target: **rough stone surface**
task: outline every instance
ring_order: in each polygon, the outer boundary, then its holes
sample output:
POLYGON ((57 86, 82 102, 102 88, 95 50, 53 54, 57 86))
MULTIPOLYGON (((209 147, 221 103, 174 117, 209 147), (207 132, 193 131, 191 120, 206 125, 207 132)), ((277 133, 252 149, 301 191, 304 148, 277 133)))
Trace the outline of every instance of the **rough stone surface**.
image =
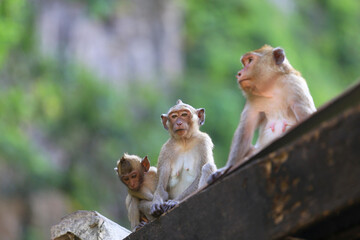
POLYGON ((51 228, 51 240, 71 240, 75 239, 90 240, 96 240, 100 239, 105 240, 110 240, 123 239, 131 233, 130 231, 120 226, 114 222, 108 219, 95 211, 78 211, 64 217, 59 224, 55 225, 51 228))

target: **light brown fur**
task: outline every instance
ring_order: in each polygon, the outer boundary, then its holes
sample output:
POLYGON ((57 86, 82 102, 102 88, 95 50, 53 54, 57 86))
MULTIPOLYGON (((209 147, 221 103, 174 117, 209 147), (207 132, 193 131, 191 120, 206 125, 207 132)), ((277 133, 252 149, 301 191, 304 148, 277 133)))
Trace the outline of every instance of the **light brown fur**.
POLYGON ((187 196, 195 191, 200 187, 205 184, 209 175, 216 170, 212 152, 213 144, 209 136, 199 130, 200 124, 204 123, 204 109, 195 109, 189 105, 183 103, 179 100, 176 105, 169 110, 167 114, 162 114, 163 125, 169 132, 171 137, 163 146, 160 152, 158 163, 158 171, 159 181, 154 196, 153 207, 158 206, 165 203, 168 199, 180 202, 187 196), (184 110, 189 111, 192 116, 185 116, 181 126, 190 126, 184 135, 178 135, 173 129, 174 127, 171 123, 171 114, 178 111, 180 116, 184 110))
MULTIPOLYGON (((128 188, 128 194, 126 198, 126 205, 128 212, 128 217, 131 224, 131 228, 134 230, 137 230, 137 226, 139 226, 141 218, 143 214, 148 220, 154 220, 153 216, 150 214, 150 210, 153 198, 153 194, 155 190, 157 183, 157 169, 154 167, 150 167, 148 171, 144 172, 144 173, 140 189, 136 191, 128 188)), ((142 159, 135 155, 130 155, 125 153, 121 159, 117 163, 117 167, 115 170, 121 179, 122 174, 125 174, 124 169, 121 169, 121 160, 126 160, 131 166, 131 168, 127 167, 126 171, 132 171, 136 170, 140 172, 144 170, 142 164, 141 166, 142 159)))
POLYGON ((230 152, 226 166, 211 176, 209 182, 213 181, 221 175, 228 168, 242 163, 255 152, 261 149, 280 136, 289 129, 303 120, 316 111, 315 105, 311 96, 306 82, 299 72, 292 67, 286 58, 284 51, 280 48, 273 48, 270 46, 266 45, 259 49, 245 54, 241 58, 244 68, 238 73, 237 78, 246 100, 239 124, 235 132, 231 146, 230 152), (254 134, 257 128, 259 129, 259 136, 255 148, 251 144, 254 134))

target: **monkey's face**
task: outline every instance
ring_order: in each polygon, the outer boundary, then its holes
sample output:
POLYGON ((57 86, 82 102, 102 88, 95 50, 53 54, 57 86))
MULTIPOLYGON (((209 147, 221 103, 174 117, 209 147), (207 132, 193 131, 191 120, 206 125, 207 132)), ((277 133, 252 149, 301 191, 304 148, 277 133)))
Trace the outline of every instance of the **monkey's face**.
POLYGON ((273 48, 270 46, 266 45, 261 48, 245 54, 241 58, 241 62, 244 67, 237 74, 237 80, 241 88, 246 92, 251 92, 266 91, 266 89, 270 88, 273 83, 273 79, 275 79, 275 76, 282 72, 282 66, 285 60, 285 54, 282 48, 273 48))
POLYGON ((168 115, 170 126, 171 129, 174 134, 180 137, 185 136, 188 132, 189 129, 191 125, 192 120, 191 122, 192 115, 190 111, 186 109, 182 109, 178 111, 169 112, 171 113, 168 115))
POLYGON ((140 188, 142 184, 143 178, 143 176, 140 171, 136 170, 133 171, 127 174, 125 174, 121 176, 121 180, 130 190, 135 191, 139 191, 140 188))
POLYGON ((199 127, 204 124, 205 120, 205 109, 203 108, 196 109, 189 105, 184 103, 180 100, 178 100, 177 104, 169 109, 168 114, 162 114, 161 117, 162 123, 165 129, 168 130, 171 136, 177 139, 182 138, 190 138, 194 132, 199 131, 199 127))
POLYGON ((237 74, 237 80, 240 86, 244 91, 248 91, 252 89, 254 84, 253 82, 257 72, 256 66, 259 59, 258 55, 254 53, 247 53, 241 57, 241 61, 244 67, 237 74))

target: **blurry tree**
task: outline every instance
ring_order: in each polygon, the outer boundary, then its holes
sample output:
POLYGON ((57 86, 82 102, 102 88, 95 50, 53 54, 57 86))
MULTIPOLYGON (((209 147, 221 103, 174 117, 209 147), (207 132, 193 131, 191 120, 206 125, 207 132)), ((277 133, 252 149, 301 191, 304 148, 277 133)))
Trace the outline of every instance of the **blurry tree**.
POLYGON ((270 0, 249 1, 241 0, 230 0, 225 3, 219 0, 188 0, 186 6, 186 25, 184 35, 187 57, 186 62, 187 70, 185 84, 181 84, 182 88, 182 95, 186 94, 191 102, 198 102, 208 108, 208 125, 203 126, 214 139, 216 161, 219 166, 224 165, 230 145, 233 132, 238 122, 244 99, 237 85, 235 75, 242 67, 239 60, 241 55, 251 50, 259 48, 265 44, 283 47, 291 64, 302 73, 308 84, 316 106, 320 106, 341 92, 359 77, 358 64, 360 60, 360 2, 351 0, 340 1, 292 1, 270 0))
POLYGON ((10 49, 21 39, 20 36, 23 30, 24 12, 23 10, 25 1, 23 0, 2 0, 0 3, 0 66, 9 52, 10 49))

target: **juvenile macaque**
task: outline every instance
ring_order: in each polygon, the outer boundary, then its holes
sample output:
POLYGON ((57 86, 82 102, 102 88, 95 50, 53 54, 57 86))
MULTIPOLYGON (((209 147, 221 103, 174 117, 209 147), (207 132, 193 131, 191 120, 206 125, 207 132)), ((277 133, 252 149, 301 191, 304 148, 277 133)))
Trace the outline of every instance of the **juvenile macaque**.
POLYGON ((199 127, 204 124, 205 118, 205 111, 203 108, 197 109, 178 100, 176 105, 170 108, 167 114, 162 114, 161 117, 164 128, 170 133, 170 138, 163 146, 160 152, 158 163, 158 184, 154 194, 153 205, 150 212, 156 217, 169 210, 175 206, 190 194, 206 184, 207 179, 216 169, 214 162, 212 150, 213 146, 211 139, 207 134, 200 131, 199 127))
POLYGON ((128 212, 128 216, 133 230, 137 230, 150 220, 154 219, 150 213, 153 198, 153 194, 155 190, 157 182, 157 169, 154 167, 150 167, 150 163, 146 155, 143 159, 135 155, 129 155, 125 153, 122 157, 117 163, 117 167, 114 169, 117 173, 121 181, 127 186, 128 190, 128 194, 126 198, 126 205, 128 212))
POLYGON ((241 61, 244 67, 237 75, 237 80, 247 101, 242 112, 240 122, 235 132, 231 146, 230 152, 226 166, 215 173, 210 177, 208 182, 211 183, 231 167, 235 165, 243 162, 256 151, 262 148, 281 135, 291 127, 303 120, 316 111, 314 103, 305 80, 298 71, 293 68, 285 56, 284 50, 278 47, 276 48, 266 45, 259 49, 245 54, 241 57, 241 61), (254 133, 257 128, 259 129, 259 136, 254 147, 251 143, 254 133))

